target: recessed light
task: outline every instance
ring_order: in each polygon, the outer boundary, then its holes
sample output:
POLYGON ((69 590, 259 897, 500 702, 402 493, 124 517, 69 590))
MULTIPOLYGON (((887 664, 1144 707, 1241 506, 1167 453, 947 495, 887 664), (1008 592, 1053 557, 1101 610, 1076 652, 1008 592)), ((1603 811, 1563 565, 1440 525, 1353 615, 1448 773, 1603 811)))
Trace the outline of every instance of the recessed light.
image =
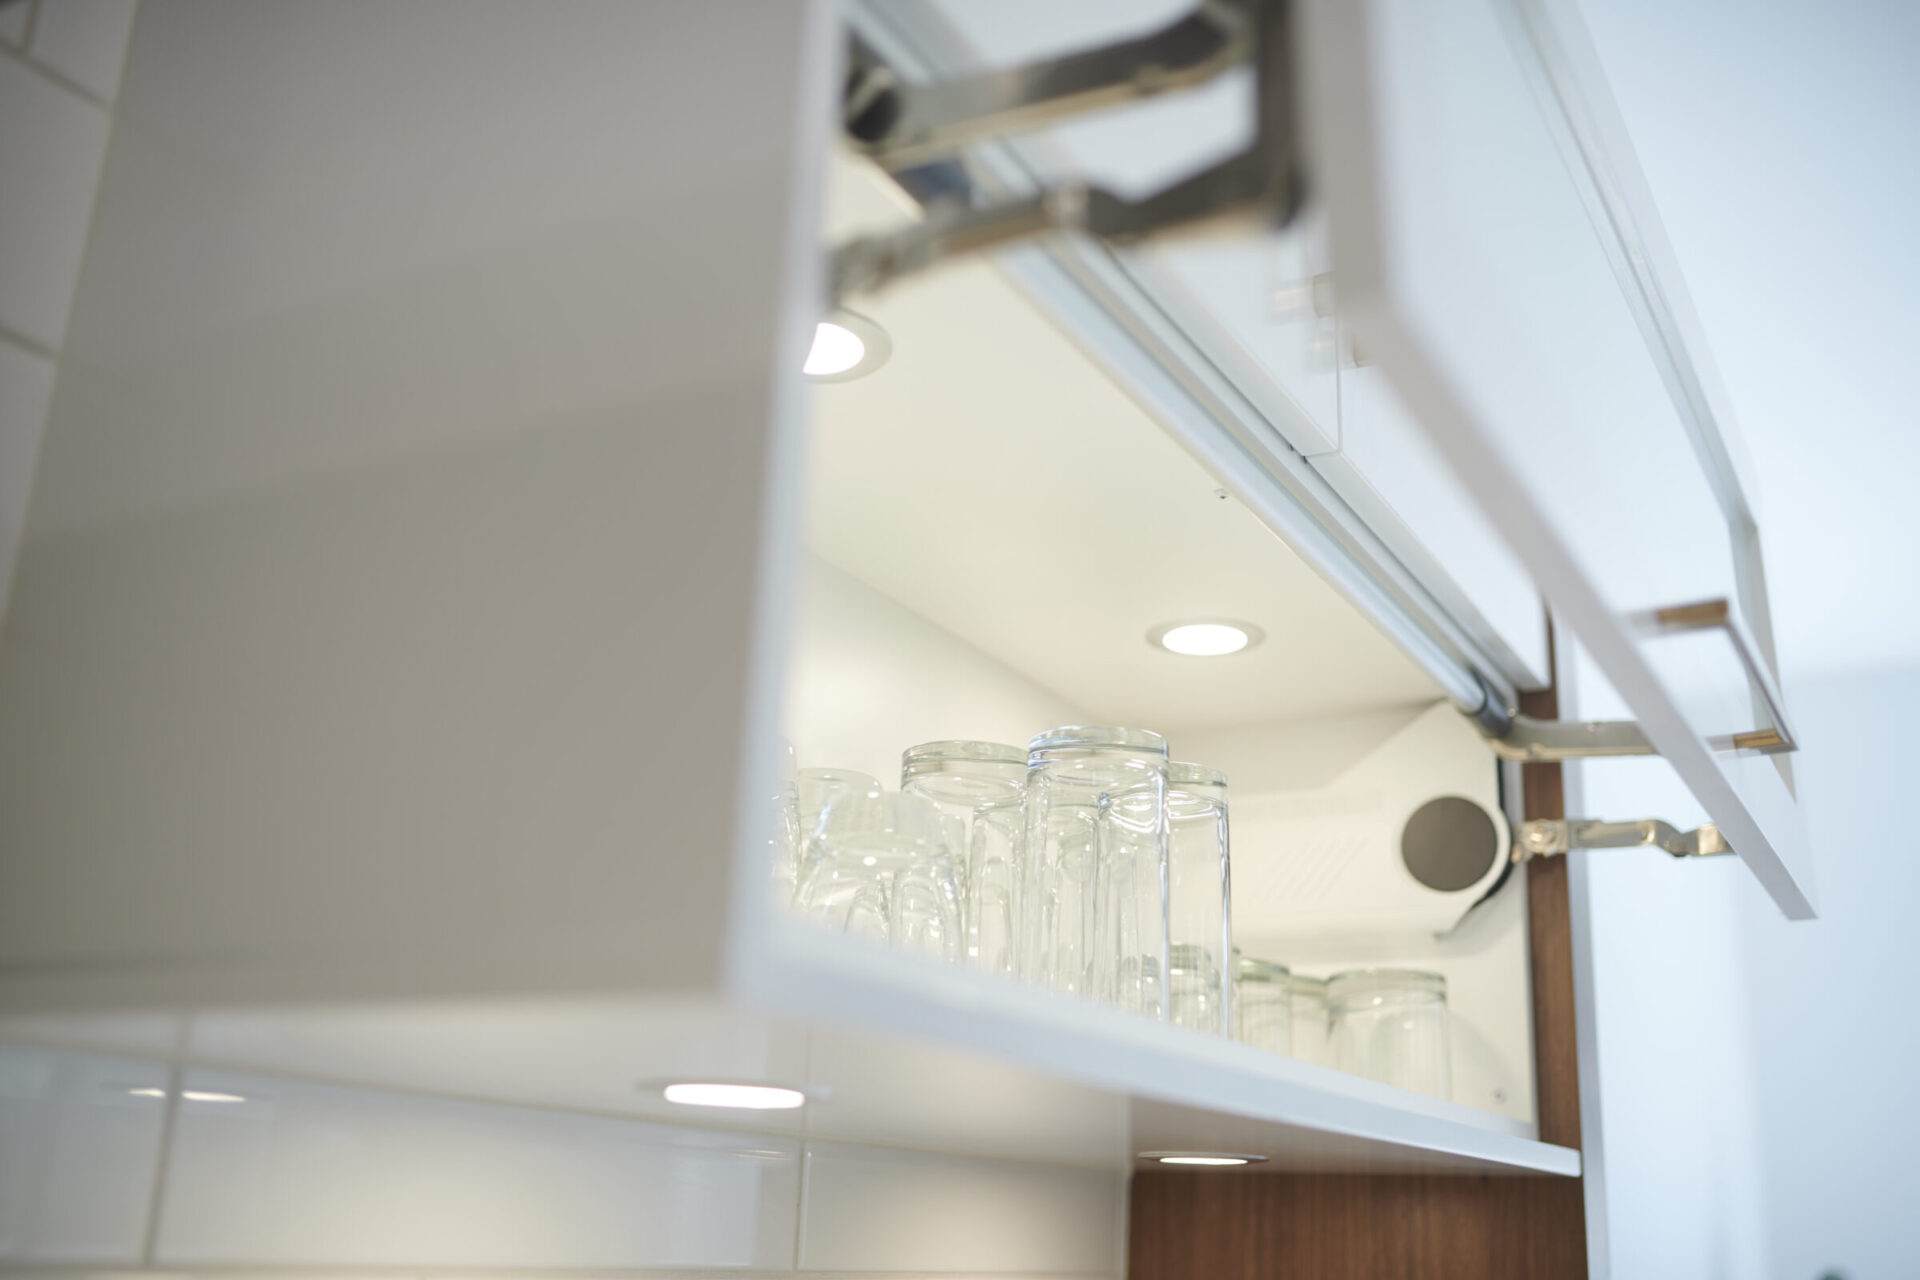
POLYGON ((1187 1152, 1141 1152, 1140 1157, 1168 1165, 1214 1167, 1236 1166, 1267 1162, 1267 1157, 1258 1155, 1225 1153, 1187 1152))
POLYGON ((708 1082, 680 1082, 666 1085, 661 1092, 667 1101, 681 1105, 761 1110, 781 1110, 801 1107, 807 1100, 805 1094, 796 1089, 772 1086, 708 1082))
MULTIPOLYGON (((186 1101, 217 1103, 239 1103, 247 1101, 244 1096, 225 1092, 196 1090, 182 1090, 180 1097, 186 1101)), ((130 1096, 152 1098, 167 1098, 167 1090, 157 1087, 138 1087, 127 1090, 130 1096)))
POLYGON ((1148 632, 1149 643, 1173 653, 1185 656, 1208 657, 1224 656, 1243 651, 1264 640, 1264 632, 1249 623, 1217 619, 1204 619, 1163 624, 1148 632))
POLYGON ((839 310, 819 322, 802 372, 811 380, 818 382, 841 382, 861 377, 879 368, 890 357, 891 343, 885 331, 872 320, 853 312, 839 310))

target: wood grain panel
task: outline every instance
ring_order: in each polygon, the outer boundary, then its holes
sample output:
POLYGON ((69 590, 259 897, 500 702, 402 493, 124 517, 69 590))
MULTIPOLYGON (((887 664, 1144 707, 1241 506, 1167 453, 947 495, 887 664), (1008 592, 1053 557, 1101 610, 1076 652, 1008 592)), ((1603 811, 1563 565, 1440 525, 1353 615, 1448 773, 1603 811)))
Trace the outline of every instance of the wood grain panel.
MULTIPOLYGON (((1581 1145, 1568 870, 1564 856, 1532 860, 1525 865, 1528 895, 1532 1000, 1534 1017, 1537 1116, 1541 1140, 1577 1148, 1581 1145)), ((1560 764, 1529 764, 1522 766, 1523 813, 1529 818, 1566 818, 1562 769, 1560 764)), ((1557 689, 1551 686, 1545 690, 1521 695, 1521 711, 1544 720, 1558 718, 1557 689)), ((1549 664, 1555 661, 1550 642, 1549 664)))
POLYGON ((1455 1177, 1280 1175, 1146 1171, 1134 1177, 1129 1232, 1129 1280, 1575 1280, 1586 1275, 1581 1184, 1573 1179, 1538 1177, 1455 1177))

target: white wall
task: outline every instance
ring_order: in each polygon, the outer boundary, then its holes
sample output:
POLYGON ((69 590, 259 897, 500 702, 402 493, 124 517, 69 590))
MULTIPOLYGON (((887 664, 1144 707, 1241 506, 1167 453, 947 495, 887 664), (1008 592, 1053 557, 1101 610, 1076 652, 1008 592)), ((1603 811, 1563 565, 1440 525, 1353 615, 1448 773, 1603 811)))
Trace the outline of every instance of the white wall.
MULTIPOLYGON (((1575 891, 1591 930, 1595 1081, 1584 1079, 1588 1149, 1598 1176, 1590 1193, 1591 1227, 1618 1278, 1719 1276, 1811 1280, 1830 1271, 1854 1280, 1912 1276, 1920 1245, 1910 1153, 1920 1142, 1920 1110, 1912 1102, 1920 1036, 1904 995, 1920 986, 1920 948, 1913 945, 1912 905, 1920 899, 1920 868, 1901 799, 1920 773, 1920 750, 1905 733, 1920 715, 1920 666, 1802 680, 1789 691, 1805 748, 1796 772, 1818 862, 1819 920, 1789 924, 1733 859, 1678 863, 1657 852, 1614 850, 1575 855, 1575 891)), ((1703 818, 1659 760, 1586 763, 1568 804, 1585 815, 1660 816, 1685 826, 1703 818)), ((1588 698, 1582 715, 1609 715, 1605 701, 1588 698)), ((1595 686, 1591 671, 1580 671, 1583 695, 1595 686)))
POLYGON ((891 788, 899 784, 902 751, 933 739, 975 739, 1024 747, 1032 736, 1052 727, 1088 722, 1085 714, 1055 694, 818 557, 807 556, 804 565, 787 685, 785 726, 801 767, 853 768, 872 775, 891 788))
POLYGON ((1758 1127, 1773 1278, 1809 1280, 1830 1268, 1854 1280, 1913 1276, 1920 1268, 1920 1217, 1913 1212, 1920 1181, 1912 1165, 1920 1140, 1916 1079, 1920 1074, 1920 1019, 1913 1010, 1913 993, 1920 990, 1920 949, 1914 919, 1920 896, 1920 849, 1908 808, 1920 760, 1911 728, 1920 721, 1920 665, 1889 671, 1864 671, 1806 682, 1796 689, 1795 709, 1810 745, 1798 774, 1819 857, 1820 920, 1790 925, 1749 900, 1735 920, 1735 940, 1747 971, 1758 1127))
MULTIPOLYGON (((1739 963, 1737 922, 1743 912, 1775 910, 1744 867, 1732 858, 1679 863, 1657 850, 1578 851, 1571 857, 1576 963, 1590 966, 1591 1008, 1581 1010, 1583 1143, 1588 1156, 1588 1232, 1599 1278, 1650 1280, 1765 1276, 1766 1237, 1755 1114, 1748 976, 1739 963)), ((1570 816, 1665 819, 1685 829, 1707 820, 1697 803, 1662 759, 1590 761, 1567 769, 1570 816)), ((1630 714, 1583 653, 1562 641, 1562 714, 1585 719, 1627 718, 1630 714)))

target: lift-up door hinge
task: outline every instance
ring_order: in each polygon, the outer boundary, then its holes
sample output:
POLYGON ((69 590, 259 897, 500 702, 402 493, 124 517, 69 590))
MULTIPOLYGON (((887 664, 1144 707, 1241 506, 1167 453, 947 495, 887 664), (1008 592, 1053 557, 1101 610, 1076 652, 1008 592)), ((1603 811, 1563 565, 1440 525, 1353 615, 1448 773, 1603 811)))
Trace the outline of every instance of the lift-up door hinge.
MULTIPOLYGON (((1721 631, 1745 669, 1755 699, 1756 711, 1766 721, 1755 729, 1712 737, 1709 742, 1715 749, 1773 754, 1796 751, 1798 742, 1788 724, 1783 697, 1756 643, 1726 599, 1716 599, 1651 611, 1636 619, 1642 634, 1656 637, 1704 631, 1721 631)), ((1503 712, 1492 690, 1482 682, 1485 699, 1481 707, 1467 713, 1477 722, 1496 754, 1507 759, 1536 763, 1593 758, 1659 754, 1635 721, 1560 722, 1503 712)))
POLYGON ((896 174, 956 155, 960 147, 1132 100, 1199 85, 1238 65, 1252 64, 1256 79, 1256 116, 1253 142, 1240 153, 1152 194, 1133 199, 1083 185, 1066 185, 998 203, 978 203, 962 193, 927 201, 924 220, 898 232, 856 239, 835 249, 829 283, 835 302, 946 259, 1048 231, 1080 231, 1123 244, 1162 231, 1229 216, 1253 216, 1274 227, 1288 223, 1302 203, 1303 190, 1291 69, 1293 58, 1289 0, 1207 0, 1175 23, 1147 36, 1045 61, 927 84, 906 83, 856 36, 852 45, 843 104, 843 127, 850 144, 896 174))
POLYGON ((1615 822, 1587 819, 1533 819, 1521 823, 1510 858, 1517 863, 1540 857, 1562 855, 1573 849, 1583 849, 1649 846, 1659 848, 1677 858, 1720 855, 1733 852, 1716 826, 1709 824, 1684 832, 1658 819, 1615 822))

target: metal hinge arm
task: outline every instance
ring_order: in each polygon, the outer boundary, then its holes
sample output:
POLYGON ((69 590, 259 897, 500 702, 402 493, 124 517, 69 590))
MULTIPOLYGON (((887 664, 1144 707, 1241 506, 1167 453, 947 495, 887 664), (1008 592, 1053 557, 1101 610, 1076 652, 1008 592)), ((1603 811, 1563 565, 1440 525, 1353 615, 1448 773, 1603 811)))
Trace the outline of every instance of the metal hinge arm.
POLYGON ((1250 0, 1208 0, 1169 26, 1141 37, 1043 61, 923 84, 905 82, 861 41, 855 39, 843 107, 843 127, 856 148, 890 169, 905 167, 997 134, 1035 128, 1053 121, 1200 84, 1252 56, 1250 0))
POLYGON ((1633 847, 1658 847, 1676 858, 1712 856, 1734 852, 1712 823, 1684 832, 1659 819, 1612 822, 1589 819, 1532 819, 1521 823, 1510 858, 1518 864, 1536 857, 1562 855, 1573 849, 1633 847))
POLYGON ((1286 225, 1304 201, 1293 96, 1289 0, 1210 0, 1180 22, 1156 35, 1044 64, 927 86, 900 85, 865 47, 858 45, 845 111, 846 128, 857 144, 893 169, 975 140, 1129 98, 1196 84, 1251 58, 1256 74, 1255 137, 1245 151, 1137 200, 1080 184, 1066 184, 1029 196, 981 206, 959 197, 928 203, 924 221, 898 231, 855 239, 836 248, 829 266, 829 288, 836 302, 943 260, 1050 231, 1079 231, 1122 245, 1164 231, 1230 218, 1256 218, 1264 226, 1286 225))
MULTIPOLYGON (((1784 701, 1770 668, 1744 624, 1725 598, 1654 610, 1634 618, 1641 633, 1654 637, 1718 630, 1724 633, 1747 673, 1765 722, 1755 729, 1710 737, 1707 743, 1716 749, 1775 754, 1796 751, 1798 742, 1788 725, 1784 701)), ((1658 754, 1636 721, 1558 722, 1505 713, 1504 705, 1483 678, 1483 702, 1480 708, 1462 711, 1476 721, 1495 753, 1505 759, 1539 763, 1588 758, 1658 754)))
POLYGON ((1589 758, 1658 755, 1635 721, 1598 721, 1578 722, 1548 721, 1515 714, 1503 736, 1488 739, 1495 754, 1505 759, 1539 763, 1589 758))

